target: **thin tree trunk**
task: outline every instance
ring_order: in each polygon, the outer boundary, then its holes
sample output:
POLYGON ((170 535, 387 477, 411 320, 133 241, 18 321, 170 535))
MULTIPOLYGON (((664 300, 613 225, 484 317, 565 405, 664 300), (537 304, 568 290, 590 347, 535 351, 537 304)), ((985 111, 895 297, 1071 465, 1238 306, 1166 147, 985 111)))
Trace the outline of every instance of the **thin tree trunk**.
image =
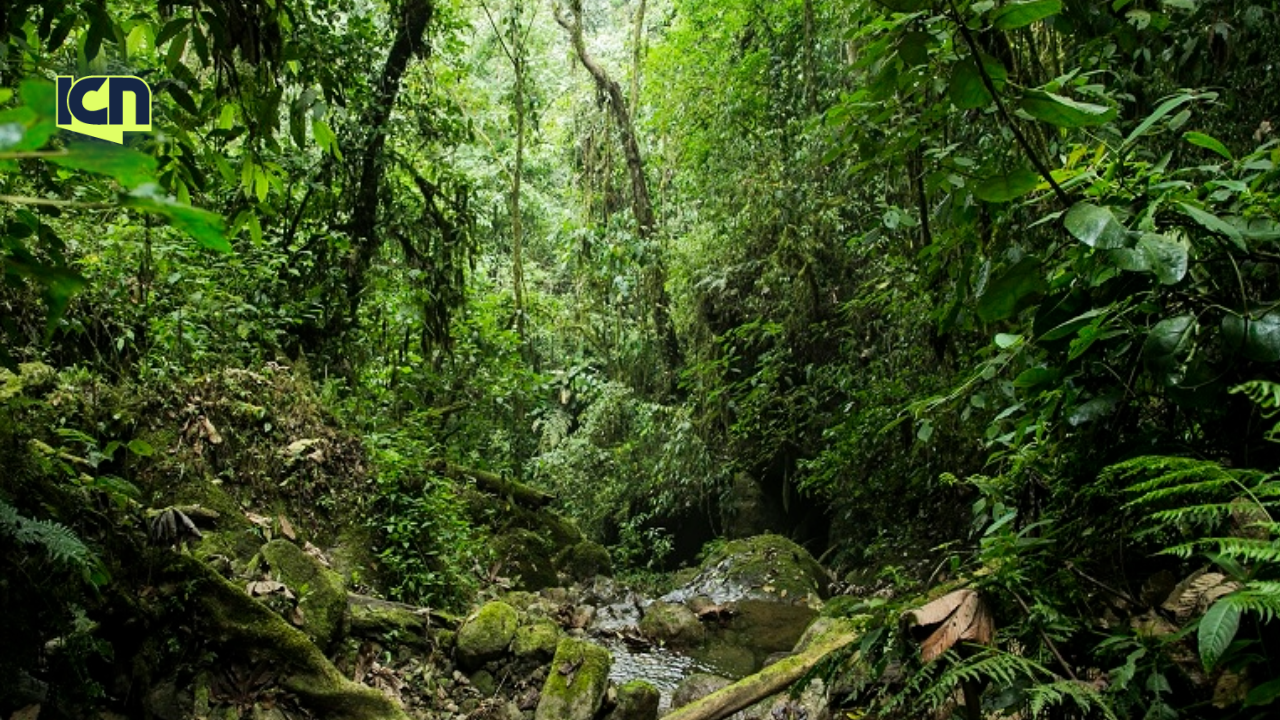
POLYGON ((434 13, 434 0, 405 0, 400 6, 394 38, 379 78, 374 101, 361 118, 361 126, 367 129, 369 135, 359 156, 359 175, 352 212, 350 228, 353 242, 353 250, 347 271, 348 322, 354 323, 358 312, 366 274, 383 239, 376 228, 383 167, 383 151, 385 147, 389 122, 400 90, 402 79, 414 54, 425 58, 430 50, 423 37, 434 13))
POLYGON ((633 121, 639 104, 644 44, 644 25, 646 10, 646 0, 641 0, 635 15, 632 43, 633 56, 632 61, 631 88, 631 117, 633 121))
MULTIPOLYGON (((566 17, 557 10, 556 15, 557 22, 566 29, 579 61, 589 73, 606 99, 610 114, 620 134, 632 189, 632 208, 639 236, 646 240, 652 238, 655 228, 654 214, 638 142, 628 107, 619 85, 588 52, 582 33, 580 0, 573 0, 570 4, 571 14, 566 17)), ((665 288, 665 268, 660 254, 648 264, 646 281, 652 306, 652 317, 668 371, 673 375, 681 363, 679 344, 669 312, 670 300, 665 288)))

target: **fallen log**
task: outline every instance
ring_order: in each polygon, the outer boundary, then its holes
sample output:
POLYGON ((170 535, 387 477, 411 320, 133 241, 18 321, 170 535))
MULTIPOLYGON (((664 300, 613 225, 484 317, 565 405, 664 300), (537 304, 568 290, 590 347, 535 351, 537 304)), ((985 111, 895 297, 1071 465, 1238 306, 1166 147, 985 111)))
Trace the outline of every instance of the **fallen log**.
POLYGON ((707 696, 675 710, 664 716, 661 720, 719 720, 783 690, 798 680, 826 656, 858 639, 859 633, 839 634, 800 653, 783 659, 750 676, 746 677, 707 696))
POLYGON ((442 460, 434 460, 427 468, 455 480, 472 482, 480 489, 490 494, 507 497, 520 504, 533 508, 540 508, 548 504, 554 499, 551 495, 524 484, 503 477, 491 472, 469 468, 442 460))

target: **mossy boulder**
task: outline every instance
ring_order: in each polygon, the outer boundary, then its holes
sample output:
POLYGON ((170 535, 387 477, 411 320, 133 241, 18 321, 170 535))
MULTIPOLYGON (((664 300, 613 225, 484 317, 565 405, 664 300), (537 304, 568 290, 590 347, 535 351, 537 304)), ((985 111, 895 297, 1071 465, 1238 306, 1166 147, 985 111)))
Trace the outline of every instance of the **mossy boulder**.
POLYGON ((617 688, 617 704, 611 712, 606 716, 606 720, 657 720, 660 702, 660 691, 649 683, 642 680, 632 680, 617 688))
POLYGON ((657 601, 647 607, 638 627, 644 636, 655 642, 674 647, 686 647, 697 644, 705 638, 705 630, 695 614, 683 604, 657 601))
POLYGON ((556 567, 575 581, 583 582, 599 575, 612 576, 612 562, 608 551, 604 546, 592 541, 583 541, 564 550, 557 556, 556 567))
POLYGON ((521 626, 517 629, 511 645, 511 649, 514 655, 520 658, 533 658, 544 660, 551 657, 556 650, 561 633, 559 626, 548 620, 537 620, 531 624, 521 626))
POLYGON ((611 654, 604 648, 586 641, 567 637, 559 641, 547 676, 535 714, 535 720, 590 720, 600 711, 608 686, 608 677, 612 662, 611 654))
POLYGON ((425 609, 349 593, 348 602, 351 635, 360 637, 377 639, 383 642, 397 642, 407 645, 422 648, 428 645, 427 631, 432 621, 425 609))
POLYGON ((278 539, 262 545, 260 553, 269 566, 274 577, 289 588, 299 600, 298 605, 302 618, 301 628, 321 649, 325 649, 347 632, 347 594, 339 576, 290 541, 278 539))
POLYGON ((551 542, 539 534, 529 530, 517 528, 509 530, 491 540, 490 545, 496 557, 502 564, 501 574, 512 578, 515 589, 536 591, 544 588, 557 586, 559 579, 552 559, 553 547, 551 542))
POLYGON ((781 535, 767 534, 728 542, 708 556, 693 584, 705 583, 712 586, 706 594, 720 602, 718 588, 736 587, 744 590, 755 599, 767 599, 795 603, 826 597, 828 581, 826 572, 807 550, 781 535))
POLYGON ((456 653, 459 661, 465 668, 477 668, 484 663, 501 656, 508 648, 515 636, 518 624, 518 615, 516 610, 504 602, 497 601, 486 604, 466 619, 458 630, 456 640, 456 653))

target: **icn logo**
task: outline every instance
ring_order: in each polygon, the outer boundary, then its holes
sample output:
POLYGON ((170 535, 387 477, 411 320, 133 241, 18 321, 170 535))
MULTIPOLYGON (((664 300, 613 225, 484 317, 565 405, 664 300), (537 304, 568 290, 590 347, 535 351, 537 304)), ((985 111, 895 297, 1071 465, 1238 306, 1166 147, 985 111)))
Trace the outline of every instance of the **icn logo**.
POLYGON ((56 127, 73 131, 123 145, 125 131, 151 131, 151 90, 145 82, 136 76, 90 76, 77 79, 70 76, 57 76, 58 101, 56 117, 56 127))

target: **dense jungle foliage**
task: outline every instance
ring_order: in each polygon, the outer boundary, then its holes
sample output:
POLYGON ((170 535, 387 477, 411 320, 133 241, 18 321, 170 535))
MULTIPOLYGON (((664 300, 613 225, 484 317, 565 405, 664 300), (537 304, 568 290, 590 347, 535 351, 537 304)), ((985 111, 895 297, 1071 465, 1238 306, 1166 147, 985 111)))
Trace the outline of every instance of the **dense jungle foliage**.
MULTIPOLYGON (((1280 9, 1260 0, 10 0, 0 8, 0 665, 0 717, 18 710, 18 678, 37 678, 63 693, 47 714, 82 717, 123 697, 105 669, 131 656, 190 661, 188 639, 147 630, 183 624, 182 596, 154 596, 162 547, 183 537, 181 504, 239 510, 301 502, 298 530, 326 547, 365 544, 350 579, 396 600, 461 610, 504 575, 495 525, 525 511, 467 503, 474 476, 516 481, 610 550, 618 571, 654 584, 723 540, 773 531, 795 538, 832 570, 836 606, 872 620, 853 657, 823 667, 851 687, 846 717, 1267 718, 1280 701, 1280 249, 1280 9), (152 130, 111 145, 56 128, 58 75, 137 75, 153 88, 152 130), (925 663, 899 617, 935 585, 979 590, 996 627, 990 643, 956 646, 925 663), (193 486, 200 478, 237 491, 237 502, 193 486)), ((294 534, 265 517, 257 532, 294 534)))

